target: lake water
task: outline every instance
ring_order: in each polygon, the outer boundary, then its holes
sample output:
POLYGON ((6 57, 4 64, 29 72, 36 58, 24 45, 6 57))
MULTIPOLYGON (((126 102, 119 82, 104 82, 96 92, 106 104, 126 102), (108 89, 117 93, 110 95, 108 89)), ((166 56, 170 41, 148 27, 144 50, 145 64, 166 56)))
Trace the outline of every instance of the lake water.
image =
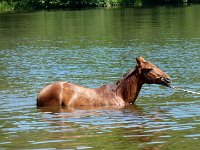
POLYGON ((135 57, 142 56, 147 60, 153 62, 173 78, 173 85, 200 93, 200 5, 190 5, 192 6, 174 7, 134 8, 89 9, 85 10, 68 10, 10 13, 0 13, 0 149, 80 149, 115 149, 162 150, 177 150, 200 149, 200 95, 186 93, 157 85, 144 85, 135 105, 119 109, 99 109, 85 110, 77 109, 71 110, 56 108, 36 109, 36 96, 40 89, 51 82, 63 80, 90 87, 96 87, 108 83, 113 83, 136 64, 135 57))

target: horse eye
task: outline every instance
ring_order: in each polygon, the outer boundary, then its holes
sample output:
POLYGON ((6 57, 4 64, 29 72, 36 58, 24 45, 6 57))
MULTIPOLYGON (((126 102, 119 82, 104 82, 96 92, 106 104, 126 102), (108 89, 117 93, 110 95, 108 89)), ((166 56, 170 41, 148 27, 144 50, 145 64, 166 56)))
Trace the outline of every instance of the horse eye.
POLYGON ((154 69, 151 68, 149 69, 147 69, 146 72, 148 73, 154 69))
POLYGON ((154 69, 151 68, 149 69, 146 70, 148 71, 152 71, 154 69))

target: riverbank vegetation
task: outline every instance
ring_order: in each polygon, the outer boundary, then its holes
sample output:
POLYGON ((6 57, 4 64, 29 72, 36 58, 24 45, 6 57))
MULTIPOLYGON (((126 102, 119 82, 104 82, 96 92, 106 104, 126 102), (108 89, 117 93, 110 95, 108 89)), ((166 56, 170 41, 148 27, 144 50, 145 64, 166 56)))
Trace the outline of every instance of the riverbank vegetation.
POLYGON ((129 6, 138 6, 151 5, 168 4, 187 3, 200 3, 200 0, 0 0, 0 11, 22 10, 31 10, 46 9, 50 9, 69 8, 75 8, 94 7, 108 7, 117 5, 122 6, 120 5, 129 6))

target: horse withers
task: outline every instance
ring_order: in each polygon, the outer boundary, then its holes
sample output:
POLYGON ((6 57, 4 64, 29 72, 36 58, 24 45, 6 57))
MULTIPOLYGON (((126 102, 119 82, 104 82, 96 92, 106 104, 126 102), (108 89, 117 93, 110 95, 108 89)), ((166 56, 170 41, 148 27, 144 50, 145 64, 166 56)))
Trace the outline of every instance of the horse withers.
POLYGON ((37 107, 50 106, 56 106, 75 107, 91 106, 96 107, 102 107, 106 106, 110 107, 112 106, 116 106, 122 107, 128 105, 133 104, 138 96, 139 93, 143 84, 158 84, 166 86, 170 86, 172 81, 170 77, 165 73, 157 67, 151 63, 146 61, 143 57, 137 57, 136 60, 137 64, 131 71, 126 74, 114 84, 107 84, 97 88, 89 88, 78 85, 68 82, 56 82, 49 85, 42 89, 39 93, 37 99, 37 107))

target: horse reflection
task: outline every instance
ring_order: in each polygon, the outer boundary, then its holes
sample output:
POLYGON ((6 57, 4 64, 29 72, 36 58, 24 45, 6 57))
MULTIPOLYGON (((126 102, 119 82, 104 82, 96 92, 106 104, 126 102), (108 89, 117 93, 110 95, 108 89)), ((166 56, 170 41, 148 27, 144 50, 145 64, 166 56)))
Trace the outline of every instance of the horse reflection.
POLYGON ((86 106, 88 107, 92 106, 99 107, 107 107, 111 106, 118 107, 123 107, 134 103, 137 98, 143 84, 159 84, 167 86, 171 85, 171 79, 169 76, 154 65, 152 63, 145 61, 145 59, 141 57, 136 58, 137 64, 134 68, 114 84, 107 84, 102 86, 98 88, 88 88, 77 85, 67 82, 57 82, 49 85, 40 91, 37 98, 37 107, 46 106, 57 106, 78 107, 82 107, 86 106))
MULTIPOLYGON (((134 144, 140 144, 140 149, 147 150, 159 150, 166 146, 166 143, 148 144, 153 143, 159 141, 163 141, 162 137, 169 134, 164 131, 159 130, 160 127, 152 127, 152 124, 159 124, 166 117, 164 113, 157 111, 149 112, 149 110, 144 106, 129 105, 124 107, 123 109, 104 108, 100 109, 84 109, 86 110, 80 109, 70 109, 67 107, 58 107, 60 106, 52 107, 42 107, 37 110, 41 112, 43 120, 48 123, 51 128, 48 129, 53 131, 54 135, 57 134, 63 139, 75 139, 80 142, 88 138, 95 138, 95 141, 99 141, 106 143, 109 141, 102 141, 101 135, 96 132, 104 132, 102 135, 103 137, 108 136, 116 136, 120 137, 120 143, 129 142, 130 146, 134 144), (75 132, 78 130, 83 132, 84 134, 82 134, 79 132, 75 132), (85 133, 89 133, 88 132, 93 134, 85 134, 85 133), (104 120, 104 122, 101 121, 104 120)), ((93 144, 91 140, 90 146, 91 145, 95 144, 96 147, 99 143, 97 142, 93 144)))

